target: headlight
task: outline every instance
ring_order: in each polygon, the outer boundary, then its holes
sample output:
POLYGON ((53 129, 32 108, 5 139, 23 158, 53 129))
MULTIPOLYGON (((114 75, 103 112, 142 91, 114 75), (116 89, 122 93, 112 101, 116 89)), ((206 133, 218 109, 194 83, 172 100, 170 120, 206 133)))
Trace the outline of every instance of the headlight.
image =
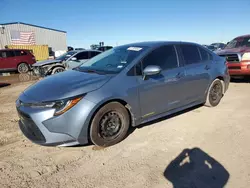
POLYGON ((246 52, 248 53, 244 53, 242 56, 242 60, 250 60, 250 52, 246 52))
POLYGON ((54 108, 55 110, 55 111, 54 115, 56 116, 60 115, 64 113, 70 109, 78 103, 82 98, 82 97, 83 96, 72 99, 63 100, 52 102, 35 103, 30 104, 26 104, 26 106, 29 106, 33 108, 54 108))
POLYGON ((79 98, 75 98, 70 100, 64 101, 66 100, 56 102, 53 107, 54 108, 56 109, 54 116, 55 114, 55 116, 60 115, 64 113, 70 109, 78 103, 82 98, 83 97, 77 97, 79 98))

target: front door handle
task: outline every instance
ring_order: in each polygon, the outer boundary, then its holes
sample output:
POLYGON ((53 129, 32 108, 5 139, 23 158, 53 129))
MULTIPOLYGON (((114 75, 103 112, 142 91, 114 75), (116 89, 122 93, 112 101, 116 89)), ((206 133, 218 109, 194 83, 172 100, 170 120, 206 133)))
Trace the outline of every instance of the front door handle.
POLYGON ((209 70, 211 67, 208 65, 206 65, 205 68, 205 70, 209 70))
POLYGON ((176 76, 177 79, 179 79, 183 77, 185 75, 183 73, 179 72, 176 76))

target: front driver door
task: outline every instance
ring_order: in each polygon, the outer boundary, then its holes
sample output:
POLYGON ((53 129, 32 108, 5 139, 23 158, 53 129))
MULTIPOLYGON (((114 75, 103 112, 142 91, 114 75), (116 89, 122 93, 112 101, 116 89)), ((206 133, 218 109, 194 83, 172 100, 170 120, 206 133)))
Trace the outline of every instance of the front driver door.
MULTIPOLYGON (((158 75, 150 76, 143 80, 142 76, 138 76, 139 88, 140 103, 141 109, 141 115, 142 119, 146 119, 158 114, 171 110, 180 106, 183 101, 184 97, 183 88, 183 79, 185 79, 185 72, 183 67, 179 67, 179 64, 175 47, 172 45, 166 45, 168 46, 163 46, 156 49, 148 55, 143 59, 141 64, 142 70, 149 65, 157 65, 162 68, 162 72, 158 75)), ((137 70, 139 69, 139 66, 136 66, 137 70)), ((137 71, 137 75, 141 73, 137 71)))

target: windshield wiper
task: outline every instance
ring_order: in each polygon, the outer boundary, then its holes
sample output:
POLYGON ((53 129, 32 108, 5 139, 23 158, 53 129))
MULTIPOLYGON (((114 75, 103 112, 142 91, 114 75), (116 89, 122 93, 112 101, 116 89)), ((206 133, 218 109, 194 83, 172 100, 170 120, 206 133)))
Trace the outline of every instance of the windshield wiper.
POLYGON ((91 69, 81 69, 80 67, 77 67, 73 69, 81 72, 91 73, 102 74, 106 74, 103 72, 98 71, 91 69))

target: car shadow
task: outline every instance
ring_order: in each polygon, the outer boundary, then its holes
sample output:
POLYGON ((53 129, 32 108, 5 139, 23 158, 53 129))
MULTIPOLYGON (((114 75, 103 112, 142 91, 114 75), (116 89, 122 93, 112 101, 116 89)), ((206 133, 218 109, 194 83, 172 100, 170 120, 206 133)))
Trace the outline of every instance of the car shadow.
POLYGON ((172 183, 174 188, 223 188, 226 184, 230 176, 229 172, 217 161, 199 148, 194 148, 192 149, 185 149, 169 164, 164 172, 164 177, 172 183))
POLYGON ((250 83, 250 77, 246 77, 242 78, 231 78, 230 81, 232 83, 250 83))
POLYGON ((11 85, 10 83, 0 83, 0 88, 3 87, 5 87, 11 85))

